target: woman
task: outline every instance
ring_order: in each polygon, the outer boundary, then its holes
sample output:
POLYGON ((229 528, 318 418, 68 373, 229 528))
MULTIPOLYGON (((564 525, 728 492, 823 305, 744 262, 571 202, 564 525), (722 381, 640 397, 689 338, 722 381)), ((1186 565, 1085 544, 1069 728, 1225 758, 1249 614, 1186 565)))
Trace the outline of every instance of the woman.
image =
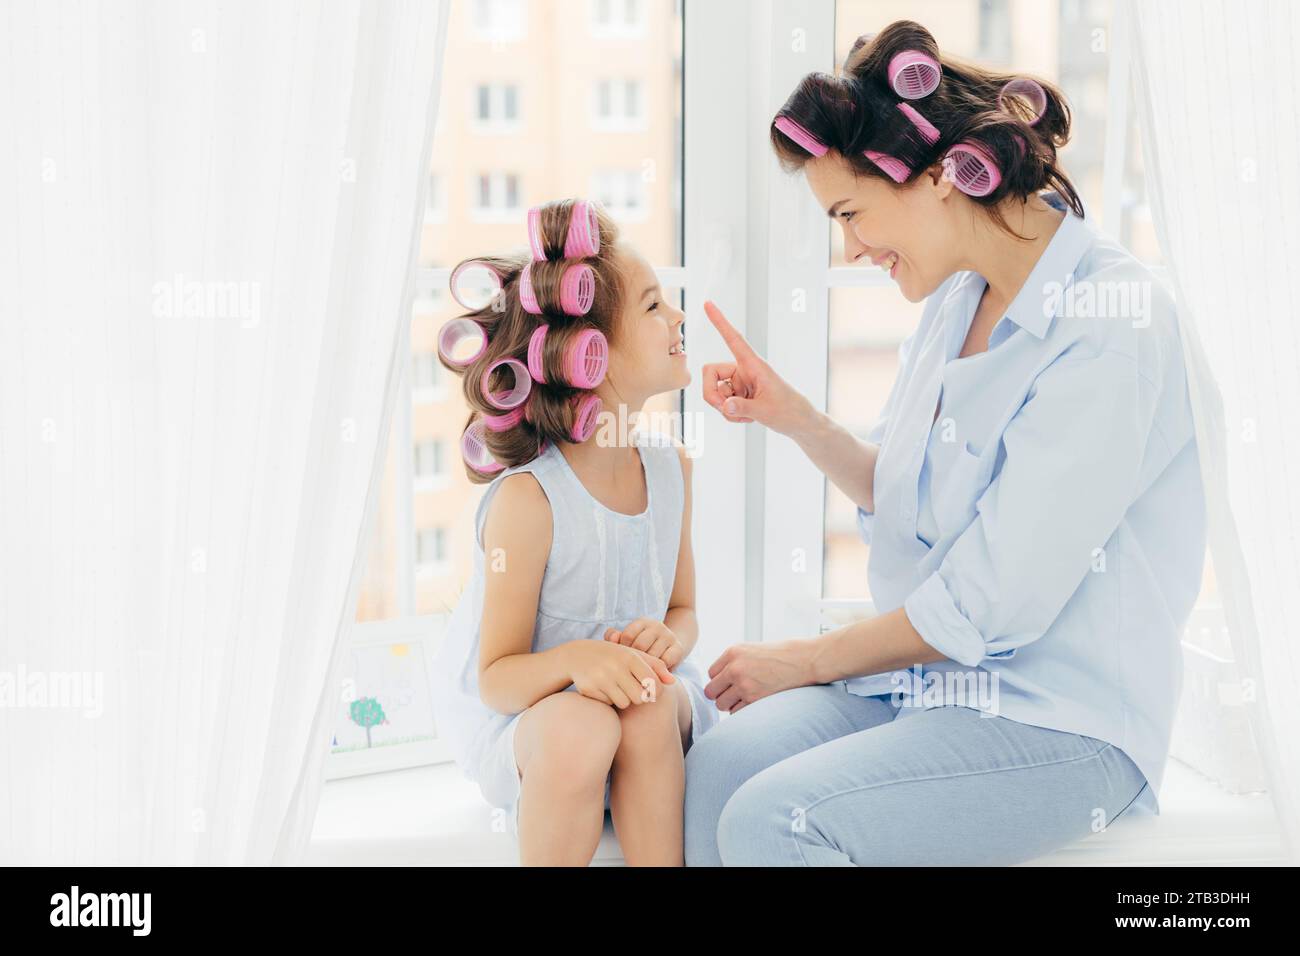
POLYGON ((880 419, 862 441, 817 411, 752 350, 715 307, 708 310, 736 360, 704 368, 704 397, 731 422, 757 422, 788 436, 858 505, 860 531, 870 544, 869 585, 879 616, 817 637, 731 647, 711 666, 707 695, 732 715, 694 746, 687 759, 686 854, 687 864, 838 865, 1010 864, 1039 856, 1103 828, 1124 812, 1154 812, 1182 677, 1179 636, 1200 586, 1205 546, 1204 503, 1181 349, 1171 299, 1127 250, 1095 233, 1055 155, 1069 135, 1069 109, 1056 89, 943 58, 925 28, 901 21, 854 47, 841 76, 807 76, 774 120, 771 141, 785 168, 802 170, 819 203, 843 229, 847 261, 884 266, 909 301, 926 301, 919 325, 900 347, 900 369, 880 419))

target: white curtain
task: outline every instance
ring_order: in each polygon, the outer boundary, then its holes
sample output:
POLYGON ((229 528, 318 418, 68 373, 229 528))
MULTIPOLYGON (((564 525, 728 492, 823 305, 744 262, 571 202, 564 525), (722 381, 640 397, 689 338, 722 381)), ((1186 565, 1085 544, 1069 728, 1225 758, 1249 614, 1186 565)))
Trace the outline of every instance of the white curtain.
POLYGON ((1295 280, 1300 253, 1297 225, 1300 221, 1300 102, 1300 63, 1295 54, 1300 14, 1290 0, 1145 0, 1117 5, 1131 30, 1140 136, 1156 229, 1178 297, 1209 508, 1211 556, 1224 606, 1232 652, 1243 680, 1242 694, 1291 860, 1300 861, 1300 547, 1300 317, 1295 280))
POLYGON ((446 3, 423 0, 116 0, 99 2, 4 1, 0 6, 0 552, 0 861, 33 864, 294 864, 304 857, 317 802, 335 692, 329 685, 354 604, 370 486, 376 482, 406 336, 445 33, 446 3))

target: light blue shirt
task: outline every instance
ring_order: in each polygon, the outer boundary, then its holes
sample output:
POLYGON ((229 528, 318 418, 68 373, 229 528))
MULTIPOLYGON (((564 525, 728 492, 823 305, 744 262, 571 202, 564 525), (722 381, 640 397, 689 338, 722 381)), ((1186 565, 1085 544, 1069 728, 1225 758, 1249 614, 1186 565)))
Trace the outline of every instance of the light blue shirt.
MULTIPOLYGON (((1174 301, 1149 270, 1118 244, 1069 211, 1019 293, 990 333, 987 351, 958 358, 986 282, 975 272, 954 273, 928 298, 918 328, 900 345, 898 377, 867 439, 881 446, 874 474, 874 512, 858 511, 859 528, 871 546, 868 573, 871 596, 881 614, 901 606, 923 639, 949 659, 921 668, 849 679, 848 690, 861 695, 897 693, 906 704, 898 718, 946 703, 970 706, 1024 723, 1099 738, 1126 752, 1148 780, 1133 808, 1158 814, 1158 796, 1182 683, 1181 635, 1201 585, 1205 551, 1206 513, 1174 301)), ((1058 193, 1043 198, 1064 210, 1058 193)))

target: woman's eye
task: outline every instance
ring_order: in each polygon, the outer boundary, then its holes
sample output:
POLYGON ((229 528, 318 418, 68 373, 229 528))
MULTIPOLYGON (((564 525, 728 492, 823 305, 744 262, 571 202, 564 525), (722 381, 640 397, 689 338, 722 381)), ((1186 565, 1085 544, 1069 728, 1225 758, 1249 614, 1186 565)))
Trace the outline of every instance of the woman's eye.
POLYGON ((652 311, 657 309, 659 303, 656 301, 651 303, 649 307, 648 311, 652 311))

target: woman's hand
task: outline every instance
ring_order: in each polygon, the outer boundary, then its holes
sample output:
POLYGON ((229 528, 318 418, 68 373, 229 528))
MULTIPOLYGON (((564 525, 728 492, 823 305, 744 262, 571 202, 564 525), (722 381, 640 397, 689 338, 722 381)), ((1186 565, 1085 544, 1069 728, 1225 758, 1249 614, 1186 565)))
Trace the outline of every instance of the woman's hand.
POLYGON ((706 696, 721 710, 733 713, 752 702, 780 691, 816 683, 813 673, 814 640, 789 640, 780 642, 740 643, 727 648, 708 670, 711 680, 705 689, 706 696))
POLYGON ((567 672, 579 693, 623 710, 635 703, 652 702, 658 697, 658 685, 673 683, 675 679, 664 662, 635 648, 607 641, 575 640, 562 645, 567 672))
POLYGON ((663 621, 645 617, 634 620, 621 631, 608 627, 604 635, 605 640, 634 648, 662 661, 670 669, 676 667, 685 656, 685 650, 675 634, 663 621))
POLYGON ((705 312, 733 354, 735 362, 713 363, 704 365, 702 387, 704 400, 722 413, 727 420, 739 423, 756 421, 782 434, 793 435, 814 418, 815 411, 807 399, 786 382, 759 356, 712 302, 705 302, 705 312))

